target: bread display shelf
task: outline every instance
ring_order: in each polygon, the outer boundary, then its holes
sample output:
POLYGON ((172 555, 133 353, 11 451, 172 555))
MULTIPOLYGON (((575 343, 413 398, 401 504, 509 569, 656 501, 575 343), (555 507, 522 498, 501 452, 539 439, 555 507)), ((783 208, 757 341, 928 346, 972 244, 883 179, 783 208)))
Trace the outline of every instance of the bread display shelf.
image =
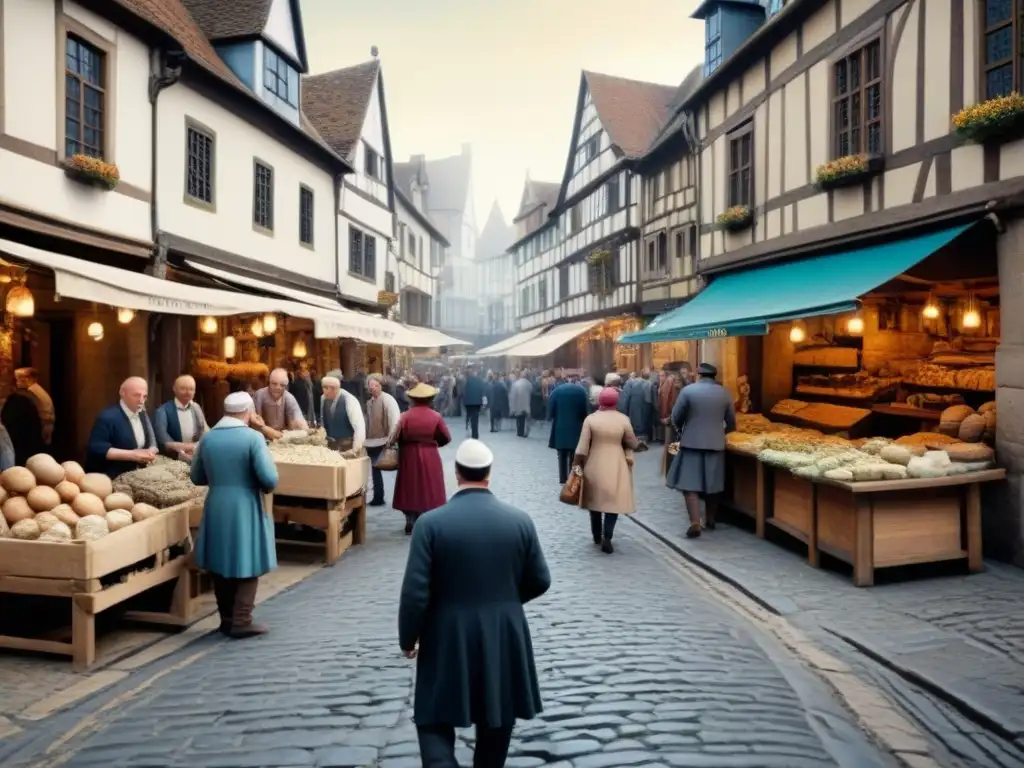
POLYGON ((370 469, 369 459, 364 456, 353 459, 346 459, 344 466, 329 466, 276 462, 279 478, 275 493, 286 496, 331 500, 342 500, 356 496, 362 493, 366 486, 370 469))
POLYGON ((49 653, 71 656, 76 670, 88 669, 96 660, 95 625, 96 615, 165 582, 178 580, 169 611, 160 613, 126 613, 126 618, 177 627, 184 626, 189 618, 188 581, 178 578, 184 571, 186 558, 192 547, 189 526, 190 502, 186 502, 93 541, 62 543, 0 539, 0 592, 17 595, 69 598, 72 606, 71 641, 0 635, 0 648, 49 653), (102 585, 101 578, 132 568, 140 564, 139 570, 129 572, 116 584, 102 585), (171 555, 172 547, 180 551, 171 555), (153 562, 140 565, 152 558, 153 562))

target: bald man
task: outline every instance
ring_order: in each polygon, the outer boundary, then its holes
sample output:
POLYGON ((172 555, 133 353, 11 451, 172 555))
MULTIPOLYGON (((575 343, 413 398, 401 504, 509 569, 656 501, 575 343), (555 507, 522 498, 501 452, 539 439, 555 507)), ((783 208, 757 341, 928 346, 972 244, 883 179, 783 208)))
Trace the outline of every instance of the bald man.
POLYGON ((288 391, 289 381, 287 370, 278 367, 271 372, 267 386, 258 390, 253 397, 255 410, 255 414, 250 420, 250 426, 262 432, 270 439, 277 439, 284 430, 308 429, 308 424, 295 397, 288 391))
POLYGON ((157 445, 160 452, 168 457, 186 461, 191 461, 196 445, 208 427, 202 408, 195 402, 196 384, 195 379, 187 374, 176 378, 173 387, 174 397, 155 410, 153 419, 157 445))
POLYGON ((86 471, 104 473, 112 478, 150 463, 158 456, 155 433, 151 422, 144 409, 149 390, 146 380, 140 377, 130 377, 123 382, 119 390, 120 399, 118 403, 107 408, 98 415, 90 434, 87 446, 86 471))

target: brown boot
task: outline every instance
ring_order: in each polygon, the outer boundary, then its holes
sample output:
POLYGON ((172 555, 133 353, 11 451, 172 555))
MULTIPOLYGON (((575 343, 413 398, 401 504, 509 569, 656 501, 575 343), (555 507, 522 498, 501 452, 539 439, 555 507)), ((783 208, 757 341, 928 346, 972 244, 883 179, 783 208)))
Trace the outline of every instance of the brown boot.
POLYGON ((219 631, 224 634, 230 634, 234 604, 235 581, 216 575, 212 575, 213 586, 220 622, 219 631))
POLYGON ((268 632, 267 628, 252 621, 252 616, 258 585, 258 578, 236 580, 236 586, 231 625, 229 636, 233 638, 240 639, 261 635, 268 632))

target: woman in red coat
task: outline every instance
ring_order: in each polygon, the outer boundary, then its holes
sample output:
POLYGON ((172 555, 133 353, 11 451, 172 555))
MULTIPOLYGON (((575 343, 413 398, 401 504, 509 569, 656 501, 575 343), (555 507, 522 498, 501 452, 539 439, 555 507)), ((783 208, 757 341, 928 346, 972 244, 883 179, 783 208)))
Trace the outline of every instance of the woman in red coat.
POLYGON ((392 507, 406 514, 405 534, 410 535, 416 520, 422 513, 441 506, 447 502, 441 458, 438 449, 451 442, 451 436, 443 417, 430 406, 438 392, 436 388, 421 382, 406 393, 412 405, 400 418, 394 441, 398 448, 398 468, 392 507))

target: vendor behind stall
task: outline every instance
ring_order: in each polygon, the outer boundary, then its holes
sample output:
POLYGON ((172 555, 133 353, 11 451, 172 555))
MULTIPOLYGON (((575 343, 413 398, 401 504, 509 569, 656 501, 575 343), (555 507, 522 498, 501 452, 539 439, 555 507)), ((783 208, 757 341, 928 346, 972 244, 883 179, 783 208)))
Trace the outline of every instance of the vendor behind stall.
POLYGON ((165 403, 154 411, 154 429, 158 448, 161 453, 171 458, 190 461, 194 453, 196 444, 208 428, 203 410, 195 400, 196 382, 192 376, 184 375, 176 379, 173 386, 174 398, 165 403))
POLYGON ((287 370, 279 368, 271 371, 268 386, 258 390, 253 397, 255 412, 249 422, 251 426, 261 432, 270 439, 278 439, 284 430, 301 430, 308 429, 308 424, 295 397, 288 390, 289 381, 287 370))
POLYGON ((88 440, 85 471, 103 473, 112 478, 153 461, 158 454, 154 429, 144 408, 149 389, 146 380, 140 377, 130 377, 123 382, 119 390, 120 399, 118 404, 110 406, 100 413, 95 422, 88 440))
POLYGON ((332 445, 343 451, 351 450, 358 454, 362 450, 366 435, 365 419, 358 399, 348 391, 341 388, 341 371, 332 371, 330 375, 324 377, 321 381, 323 395, 321 403, 321 422, 332 445))

